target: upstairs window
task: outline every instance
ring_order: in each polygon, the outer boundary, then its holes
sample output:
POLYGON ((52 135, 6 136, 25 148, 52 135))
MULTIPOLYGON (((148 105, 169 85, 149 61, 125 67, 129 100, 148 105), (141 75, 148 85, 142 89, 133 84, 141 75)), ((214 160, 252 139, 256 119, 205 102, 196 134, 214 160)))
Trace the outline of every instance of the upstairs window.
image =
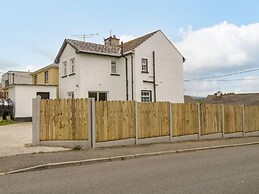
POLYGON ((111 74, 118 74, 117 70, 117 66, 116 61, 111 61, 111 74))
POLYGON ((34 84, 37 84, 38 83, 38 79, 36 74, 34 77, 34 84))
POLYGON ((151 102, 152 101, 151 96, 151 91, 149 90, 142 90, 141 93, 141 102, 151 102))
POLYGON ((67 75, 67 61, 64 61, 63 64, 63 74, 64 76, 67 75))
POLYGON ((75 72, 75 59, 73 57, 71 60, 70 58, 71 70, 71 74, 74 74, 75 72))
POLYGON ((148 73, 148 59, 143 58, 141 59, 142 65, 142 72, 147 73, 148 73))
POLYGON ((48 71, 45 71, 44 76, 45 74, 44 79, 45 77, 45 83, 48 83, 49 82, 49 78, 48 71))

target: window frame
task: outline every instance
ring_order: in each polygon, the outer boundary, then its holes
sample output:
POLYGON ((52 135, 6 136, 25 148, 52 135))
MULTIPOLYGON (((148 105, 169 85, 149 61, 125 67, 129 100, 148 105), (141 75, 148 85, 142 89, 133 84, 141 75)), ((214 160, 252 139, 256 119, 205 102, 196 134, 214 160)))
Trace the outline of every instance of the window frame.
POLYGON ((108 101, 108 92, 106 91, 88 91, 88 98, 93 98, 91 97, 90 97, 90 93, 95 93, 97 98, 94 100, 99 101, 100 101, 100 93, 102 93, 106 94, 106 99, 101 101, 108 101))
POLYGON ((119 76, 118 69, 117 61, 113 60, 111 62, 111 67, 110 65, 111 69, 111 75, 119 76), (115 70, 115 71, 112 70, 116 69, 115 70))
POLYGON ((74 91, 69 91, 68 93, 67 91, 68 98, 74 99, 74 91))
POLYGON ((64 61, 63 64, 63 69, 62 67, 63 72, 63 76, 67 76, 67 61, 64 61))
POLYGON ((34 84, 37 85, 38 81, 38 76, 36 74, 34 77, 34 84))
POLYGON ((146 58, 141 58, 141 72, 144 73, 148 73, 148 68, 149 70, 148 65, 148 59, 146 58), (145 64, 143 63, 145 60, 145 64), (146 68, 143 68, 144 67, 146 68))
POLYGON ((44 81, 45 83, 49 83, 49 74, 48 70, 44 72, 44 81))
POLYGON ((150 90, 141 90, 141 102, 152 102, 152 91, 150 90), (142 92, 147 92, 150 94, 148 96, 149 100, 150 101, 142 101, 144 100, 142 99, 147 97, 147 95, 145 96, 142 95, 142 92))
POLYGON ((70 60, 71 70, 71 74, 75 74, 75 58, 71 58, 70 60))

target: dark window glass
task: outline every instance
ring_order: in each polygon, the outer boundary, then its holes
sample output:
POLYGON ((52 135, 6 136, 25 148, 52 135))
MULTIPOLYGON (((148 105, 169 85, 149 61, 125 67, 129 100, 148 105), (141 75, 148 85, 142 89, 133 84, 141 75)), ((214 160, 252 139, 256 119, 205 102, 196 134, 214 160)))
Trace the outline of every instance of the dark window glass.
POLYGON ((95 98, 95 101, 97 101, 97 92, 89 92, 89 93, 88 97, 91 98, 95 98))
POLYGON ((107 101, 107 93, 104 93, 100 92, 99 95, 99 101, 107 101))
POLYGON ((37 97, 38 95, 41 96, 41 99, 49 99, 50 97, 48 96, 50 96, 49 92, 37 92, 37 97))

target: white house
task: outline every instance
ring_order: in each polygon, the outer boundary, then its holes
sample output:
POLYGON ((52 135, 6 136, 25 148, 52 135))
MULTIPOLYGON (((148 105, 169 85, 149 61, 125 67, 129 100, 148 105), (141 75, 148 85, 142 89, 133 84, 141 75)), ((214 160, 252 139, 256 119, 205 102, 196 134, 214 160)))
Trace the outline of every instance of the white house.
POLYGON ((59 65, 59 81, 60 85, 59 90, 60 94, 60 98, 67 98, 71 97, 78 98, 94 97, 98 100, 133 100, 146 102, 155 101, 184 102, 183 79, 183 63, 185 59, 181 54, 160 29, 125 43, 121 43, 114 35, 104 40, 104 45, 68 39, 65 39, 54 62, 59 65))
POLYGON ((14 116, 15 120, 27 121, 31 121, 32 117, 32 99, 37 97, 39 95, 46 98, 47 99, 54 99, 56 98, 56 94, 57 86, 40 85, 24 84, 14 84, 12 85, 11 85, 7 88, 8 92, 8 97, 13 101, 14 105, 14 116))

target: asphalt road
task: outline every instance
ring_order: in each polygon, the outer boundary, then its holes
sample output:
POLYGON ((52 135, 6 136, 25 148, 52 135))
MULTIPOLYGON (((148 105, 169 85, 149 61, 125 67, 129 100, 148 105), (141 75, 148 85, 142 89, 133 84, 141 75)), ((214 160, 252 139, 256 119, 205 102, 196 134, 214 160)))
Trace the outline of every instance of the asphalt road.
POLYGON ((259 193, 259 145, 249 146, 211 150, 178 154, 137 159, 96 164, 84 166, 69 167, 17 174, 0 176, 0 193, 97 193, 201 193, 208 194, 212 193, 229 194, 252 193, 256 194, 259 193))

